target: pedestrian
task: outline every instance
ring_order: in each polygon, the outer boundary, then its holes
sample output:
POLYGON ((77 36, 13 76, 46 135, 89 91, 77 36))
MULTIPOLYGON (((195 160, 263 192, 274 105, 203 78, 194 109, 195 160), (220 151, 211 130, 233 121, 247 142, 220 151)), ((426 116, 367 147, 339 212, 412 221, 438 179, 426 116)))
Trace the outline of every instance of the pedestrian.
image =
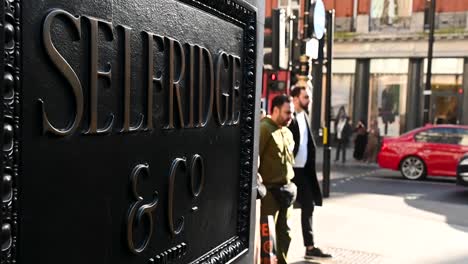
POLYGON ((340 156, 340 152, 342 152, 342 163, 346 163, 346 149, 349 142, 349 139, 351 135, 352 129, 349 123, 349 119, 346 114, 344 107, 341 107, 338 113, 335 128, 335 140, 337 143, 337 145, 335 161, 336 162, 338 161, 340 156))
POLYGON ((380 133, 377 121, 376 119, 373 119, 369 127, 367 140, 367 144, 364 156, 366 162, 371 163, 376 162, 376 160, 378 149, 380 137, 380 133))
POLYGON ((354 151, 353 156, 356 160, 361 161, 363 160, 366 147, 367 143, 367 132, 366 127, 363 120, 360 120, 357 125, 355 129, 355 133, 356 135, 354 143, 354 151))
POLYGON ((290 234, 290 228, 288 222, 292 209, 292 205, 296 197, 297 191, 295 184, 291 181, 294 176, 293 166, 294 160, 293 152, 294 146, 294 140, 291 132, 287 127, 291 120, 293 109, 290 98, 286 95, 279 95, 273 98, 271 108, 271 116, 264 117, 260 125, 260 137, 259 154, 260 158, 259 173, 267 189, 267 193, 261 202, 261 217, 273 215, 275 221, 277 253, 278 264, 287 264, 287 255, 291 239, 290 234))
POLYGON ((322 194, 319 185, 316 173, 316 145, 310 127, 308 115, 306 111, 310 102, 309 91, 304 87, 295 87, 290 94, 293 98, 294 110, 294 116, 289 127, 292 133, 295 143, 293 153, 295 157, 295 162, 293 166, 295 176, 293 180, 297 187, 298 191, 297 196, 297 200, 301 208, 301 222, 304 246, 305 246, 305 259, 324 258, 331 258, 332 256, 323 252, 320 248, 316 247, 314 242, 313 223, 313 218, 314 206, 322 206, 322 194))

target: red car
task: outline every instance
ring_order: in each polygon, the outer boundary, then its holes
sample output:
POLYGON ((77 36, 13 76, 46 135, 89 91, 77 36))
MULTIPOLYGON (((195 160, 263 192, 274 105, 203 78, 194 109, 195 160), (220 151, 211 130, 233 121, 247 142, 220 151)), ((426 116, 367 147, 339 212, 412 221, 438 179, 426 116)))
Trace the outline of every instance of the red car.
POLYGON ((427 175, 456 177, 457 171, 457 165, 464 153, 468 152, 468 126, 452 125, 427 125, 427 126, 413 130, 395 138, 384 138, 382 144, 381 149, 378 155, 378 163, 380 167, 395 170, 399 170, 404 177, 411 180, 417 180, 426 177, 427 175))

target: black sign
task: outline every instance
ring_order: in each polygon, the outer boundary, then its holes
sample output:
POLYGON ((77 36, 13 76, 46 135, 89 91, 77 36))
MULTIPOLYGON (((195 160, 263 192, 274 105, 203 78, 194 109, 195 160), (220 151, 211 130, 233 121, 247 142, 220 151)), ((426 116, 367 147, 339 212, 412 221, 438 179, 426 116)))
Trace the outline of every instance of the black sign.
POLYGON ((231 0, 45 0, 41 1, 3 0, 4 37, 3 90, 3 149, 1 263, 81 264, 86 263, 225 263, 236 259, 249 249, 253 154, 253 130, 255 110, 256 20, 255 9, 245 3, 231 0))

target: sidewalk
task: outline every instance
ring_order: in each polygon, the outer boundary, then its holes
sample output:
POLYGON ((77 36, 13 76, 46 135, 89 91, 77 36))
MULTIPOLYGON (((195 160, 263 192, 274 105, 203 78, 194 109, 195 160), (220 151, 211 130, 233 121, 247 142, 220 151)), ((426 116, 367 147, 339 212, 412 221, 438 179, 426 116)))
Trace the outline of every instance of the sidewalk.
MULTIPOLYGON (((445 219, 440 215, 417 210, 410 208, 398 197, 368 194, 348 197, 326 199, 323 207, 317 207, 314 216, 314 228, 317 245, 334 256, 332 260, 308 262, 303 259, 304 251, 300 222, 300 210, 295 209, 292 216, 292 240, 288 258, 290 264, 303 264, 308 263, 325 264, 468 264, 468 253, 465 248, 468 243, 468 227, 464 226, 453 227, 446 224, 445 219), (403 213, 394 212, 396 207, 406 209, 403 213)), ((466 207, 453 205, 453 210, 466 210, 466 207)), ((435 201, 434 206, 442 206, 437 204, 435 201)))
MULTIPOLYGON (((346 162, 343 164, 341 158, 341 152, 340 155, 340 160, 336 162, 335 163, 336 153, 336 148, 332 147, 331 150, 331 156, 330 154, 331 160, 331 164, 332 168, 336 165, 342 165, 358 166, 367 165, 367 163, 356 161, 353 157, 353 153, 354 149, 352 147, 348 147, 346 150, 346 162)), ((320 147, 317 147, 316 154, 316 163, 317 167, 321 170, 323 162, 323 153, 324 149, 321 145, 320 147)))
MULTIPOLYGON (((289 253, 289 263, 294 264, 310 263, 315 264, 372 264, 383 263, 384 257, 379 254, 348 245, 345 241, 356 241, 350 237, 358 237, 363 234, 358 234, 356 229, 348 231, 344 239, 338 231, 338 225, 343 226, 342 223, 336 223, 337 218, 343 220, 352 216, 355 212, 344 215, 337 216, 335 213, 344 212, 336 203, 329 198, 324 200, 324 207, 317 207, 314 216, 314 230, 316 230, 317 245, 334 256, 331 260, 318 261, 304 260, 304 247, 302 243, 302 237, 300 219, 300 209, 294 209, 291 221, 292 223, 292 241, 289 253), (335 241, 342 241, 336 244, 335 241), (318 227, 322 227, 320 231, 318 227)), ((368 174, 378 169, 377 164, 370 164, 357 161, 353 158, 353 148, 348 148, 346 152, 346 162, 343 164, 341 160, 335 163, 336 148, 331 148, 331 168, 330 177, 332 181, 331 185, 332 189, 337 184, 343 183, 368 174)), ((322 181, 323 155, 323 147, 318 147, 316 154, 317 177, 322 181)), ((363 215, 362 217, 372 219, 372 217, 363 215)), ((349 227, 347 223, 345 228, 349 227)))
MULTIPOLYGON (((371 172, 379 168, 376 163, 368 163, 357 161, 353 158, 353 148, 348 148, 346 152, 346 162, 344 163, 340 160, 335 162, 336 149, 332 147, 331 152, 331 157, 330 166, 331 164, 330 178, 333 179, 349 178, 351 176, 357 176, 349 174, 360 174, 362 171, 371 172)), ((317 176, 320 182, 323 178, 322 172, 323 168, 323 147, 318 147, 316 151, 316 164, 317 176)))
MULTIPOLYGON (((375 175, 377 171, 381 172, 376 164, 368 164, 355 161, 351 158, 353 151, 348 151, 349 161, 344 165, 332 162, 331 167, 331 197, 324 200, 324 207, 316 207, 314 214, 314 231, 317 245, 334 256, 332 260, 322 261, 305 261, 300 218, 300 209, 294 209, 291 218, 292 230, 291 234, 292 240, 290 247, 288 259, 290 264, 419 264, 468 264, 468 253, 465 248, 468 243, 468 227, 464 225, 455 226, 447 224, 447 219, 443 215, 410 206, 405 198, 397 195, 385 195, 366 192, 345 195, 333 191, 333 185, 345 184, 375 175)), ((418 201, 426 207, 442 208, 456 212, 467 212, 468 206, 455 205, 433 201, 418 201)), ((321 156, 323 148, 317 150, 317 159, 321 156)), ((317 169, 321 170, 322 166, 319 162, 317 169)), ((321 172, 317 171, 320 179, 321 172)))

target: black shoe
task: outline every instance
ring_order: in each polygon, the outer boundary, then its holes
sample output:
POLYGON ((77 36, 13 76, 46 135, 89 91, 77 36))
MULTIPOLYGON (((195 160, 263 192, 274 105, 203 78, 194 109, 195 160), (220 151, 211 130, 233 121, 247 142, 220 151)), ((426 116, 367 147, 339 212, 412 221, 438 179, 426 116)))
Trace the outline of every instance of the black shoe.
POLYGON ((323 251, 319 248, 315 247, 311 250, 306 250, 305 259, 323 258, 332 258, 332 255, 322 252, 323 251))

